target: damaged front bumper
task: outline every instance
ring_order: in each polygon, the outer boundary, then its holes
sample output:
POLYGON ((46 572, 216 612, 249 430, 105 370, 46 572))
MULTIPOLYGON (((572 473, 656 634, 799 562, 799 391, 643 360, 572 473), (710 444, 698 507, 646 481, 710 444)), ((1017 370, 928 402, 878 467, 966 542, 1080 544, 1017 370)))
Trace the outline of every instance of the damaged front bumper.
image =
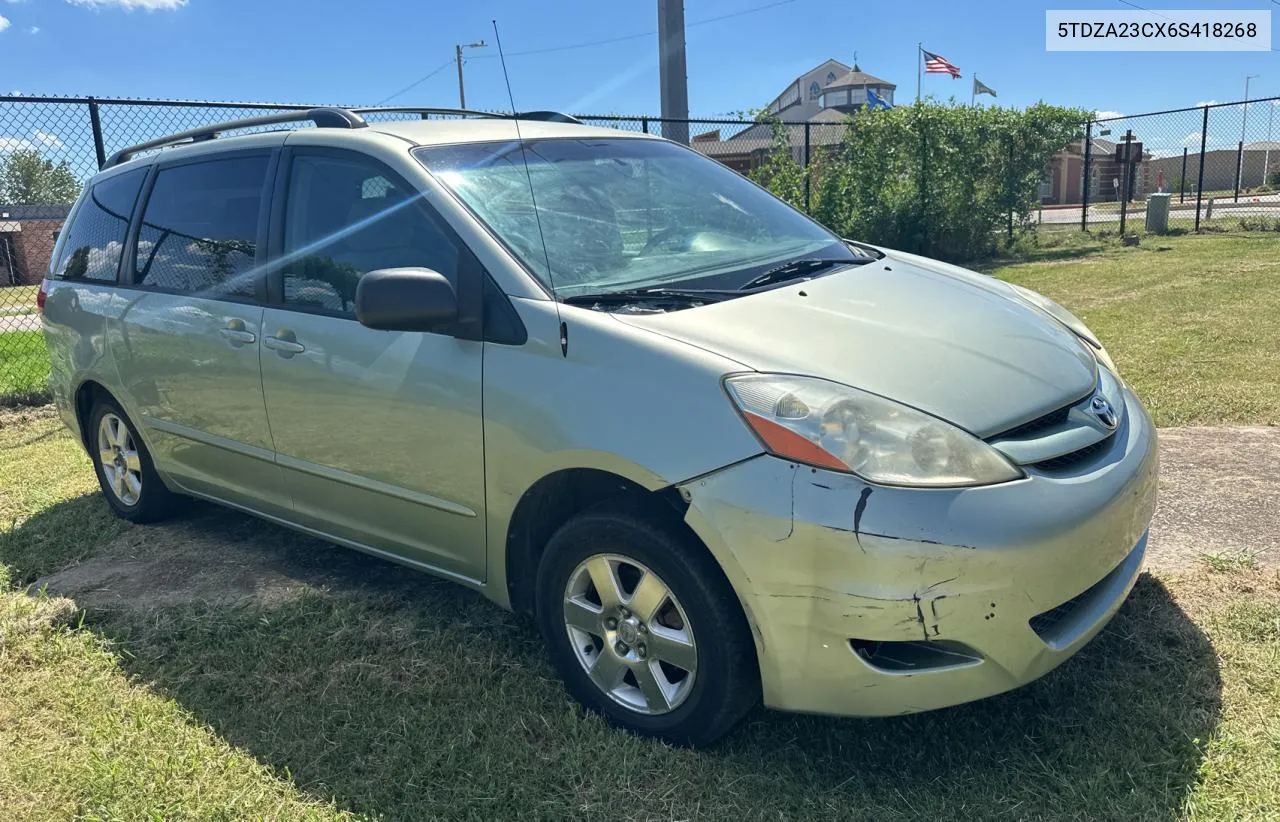
POLYGON ((755 635, 766 705, 785 710, 869 716, 928 710, 990 696, 1037 679, 1075 653, 1107 623, 1125 599, 1141 569, 1148 525, 1155 507, 1158 456, 1154 428, 1135 396, 1124 390, 1128 414, 1107 445, 1083 463, 1064 470, 1029 470, 1027 479, 983 488, 932 490, 872 486, 855 477, 761 456, 680 486, 690 503, 685 519, 717 557, 741 599, 755 635))

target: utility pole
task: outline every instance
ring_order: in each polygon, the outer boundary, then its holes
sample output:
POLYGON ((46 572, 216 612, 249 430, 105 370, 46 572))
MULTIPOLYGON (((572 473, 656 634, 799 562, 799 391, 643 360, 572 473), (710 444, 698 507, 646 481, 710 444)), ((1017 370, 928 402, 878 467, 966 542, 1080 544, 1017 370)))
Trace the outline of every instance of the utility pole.
POLYGON ((459 97, 459 107, 465 109, 466 107, 463 74, 463 65, 462 50, 465 48, 483 48, 487 44, 482 40, 469 44, 455 46, 455 56, 457 68, 459 97))
POLYGON ((687 145, 689 141, 688 128, 688 100, 684 13, 683 0, 658 0, 658 27, 660 51, 660 84, 662 127, 663 135, 667 138, 687 145))

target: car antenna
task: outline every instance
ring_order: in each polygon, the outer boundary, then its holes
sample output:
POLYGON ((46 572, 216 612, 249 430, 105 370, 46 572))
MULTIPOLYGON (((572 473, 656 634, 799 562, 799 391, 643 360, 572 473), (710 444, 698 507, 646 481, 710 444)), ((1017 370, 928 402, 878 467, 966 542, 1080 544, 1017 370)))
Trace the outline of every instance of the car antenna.
POLYGON ((520 130, 520 118, 515 103, 496 19, 492 19, 492 24, 500 59, 516 132, 530 193, 533 210, 546 265, 547 275, 550 283, 559 331, 560 345, 563 357, 567 357, 568 340, 567 335, 567 326, 560 315, 560 303, 554 284, 554 278, 536 200, 534 187, 527 157, 527 152, 520 130))

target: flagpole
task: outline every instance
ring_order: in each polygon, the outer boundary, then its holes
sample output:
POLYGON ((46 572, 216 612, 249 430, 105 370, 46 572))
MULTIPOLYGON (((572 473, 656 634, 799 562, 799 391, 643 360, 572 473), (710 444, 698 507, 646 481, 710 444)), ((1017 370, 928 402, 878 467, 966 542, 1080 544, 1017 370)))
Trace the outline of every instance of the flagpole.
POLYGON ((921 98, 922 69, 922 54, 923 56, 922 42, 918 42, 917 63, 917 67, 918 71, 917 76, 917 95, 916 100, 918 104, 921 98))

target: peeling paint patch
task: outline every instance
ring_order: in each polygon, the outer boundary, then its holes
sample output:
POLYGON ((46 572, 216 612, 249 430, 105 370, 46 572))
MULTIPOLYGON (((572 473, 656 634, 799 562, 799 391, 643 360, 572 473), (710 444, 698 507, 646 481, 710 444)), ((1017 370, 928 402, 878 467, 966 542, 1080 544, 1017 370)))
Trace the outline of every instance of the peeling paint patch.
POLYGON ((854 511, 853 532, 856 540, 861 550, 865 553, 866 549, 862 545, 860 534, 860 528, 861 520, 867 506, 868 501, 873 489, 871 487, 867 487, 862 490, 854 511))

